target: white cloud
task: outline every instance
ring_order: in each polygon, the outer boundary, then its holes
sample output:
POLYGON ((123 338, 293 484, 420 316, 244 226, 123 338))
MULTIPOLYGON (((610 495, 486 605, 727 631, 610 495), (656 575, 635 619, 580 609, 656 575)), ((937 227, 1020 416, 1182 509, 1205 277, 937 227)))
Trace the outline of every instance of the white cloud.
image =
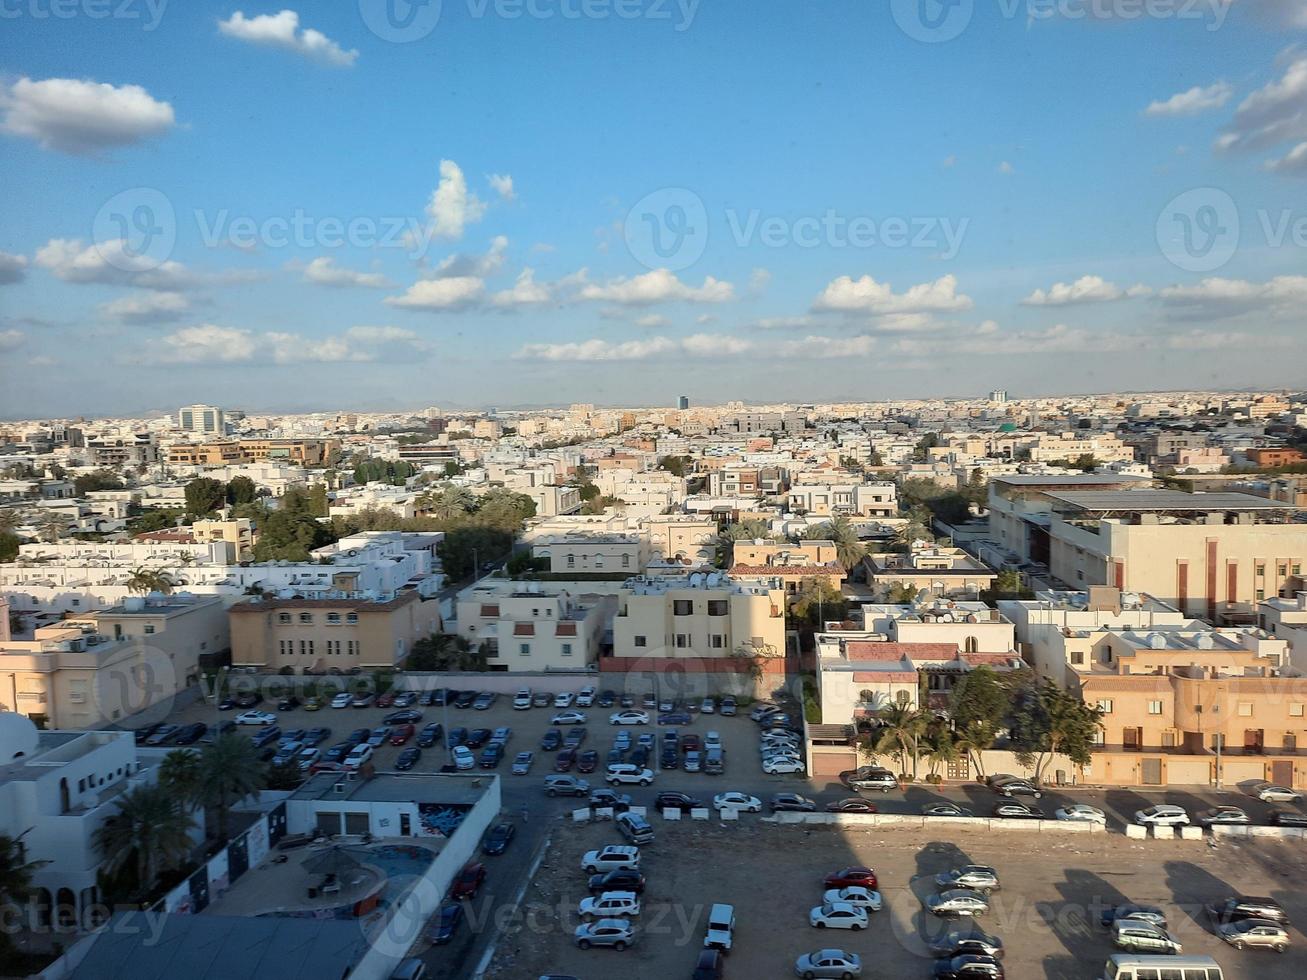
POLYGON ((1237 109, 1233 121, 1215 143, 1219 150, 1239 149, 1244 150, 1263 149, 1280 143, 1307 139, 1307 55, 1299 55, 1289 62, 1282 76, 1246 97, 1237 109))
POLYGON ((807 315, 793 316, 765 317, 752 321, 748 326, 752 329, 768 331, 777 330, 786 330, 809 329, 815 326, 817 322, 817 318, 807 315))
POLYGON ((234 13, 226 20, 217 22, 220 32, 230 37, 247 42, 283 48, 333 67, 352 67, 358 56, 358 50, 347 51, 319 31, 309 28, 300 28, 298 12, 285 9, 274 15, 258 15, 248 18, 240 10, 234 13))
POLYGON ((609 361, 642 360, 675 352, 678 348, 677 342, 669 338, 660 337, 646 340, 634 340, 615 343, 596 338, 583 341, 554 344, 529 344, 522 347, 512 356, 516 359, 554 361, 609 361))
POLYGON ((487 278, 498 272, 503 267, 509 242, 508 237, 500 235, 492 239, 490 247, 484 255, 474 255, 459 253, 446 257, 430 272, 424 274, 424 278, 449 278, 471 276, 487 278))
POLYGON ((54 358, 47 355, 36 355, 28 359, 28 365, 35 368, 52 367, 56 363, 54 358))
POLYGON ((764 268, 753 268, 750 275, 749 286, 749 292, 754 295, 758 295, 765 291, 772 279, 772 275, 770 271, 764 268))
POLYGON ((72 154, 92 154, 115 147, 130 145, 164 133, 175 125, 174 111, 169 103, 154 99, 144 88, 136 85, 116 86, 87 80, 57 78, 35 81, 23 76, 6 89, 0 89, 0 109, 3 113, 3 129, 12 134, 32 139, 45 148, 72 154))
POLYGON ((16 283, 24 279, 28 263, 26 256, 7 253, 0 250, 0 285, 16 283))
POLYGON ((1265 168, 1273 172, 1295 176, 1307 176, 1307 142, 1302 142, 1293 147, 1285 156, 1266 162, 1265 168))
POLYGON ((828 284, 812 305, 813 312, 834 312, 861 313, 878 316, 890 314, 952 312, 970 309, 973 305, 971 297, 956 292, 957 281, 953 275, 946 275, 932 282, 915 285, 902 294, 894 294, 890 283, 880 283, 867 274, 856 280, 848 276, 839 277, 828 284))
POLYGON ((1216 277, 1208 278, 1193 286, 1173 286, 1162 289, 1158 295, 1163 304, 1180 316, 1193 319, 1223 319, 1255 312, 1274 315, 1299 314, 1307 307, 1307 276, 1280 276, 1263 283, 1216 277))
POLYGON ((672 301, 711 303, 727 302, 735 297, 733 285, 708 276, 700 287, 694 287, 681 282, 674 273, 666 269, 658 269, 630 278, 621 277, 602 284, 588 284, 582 287, 579 294, 581 299, 616 303, 625 306, 645 306, 672 301))
POLYGON ((160 339, 158 349, 147 352, 146 360, 157 363, 191 364, 206 363, 232 363, 252 360, 258 347, 254 334, 247 330, 210 325, 201 325, 181 329, 160 339))
POLYGON ((1033 306, 1060 306, 1113 301, 1126 297, 1126 292, 1115 285, 1095 275, 1086 275, 1070 283, 1056 283, 1047 290, 1035 289, 1031 294, 1021 301, 1022 305, 1033 306))
POLYGON ((422 343, 419 335, 413 330, 388 325, 386 326, 356 326, 349 328, 346 332, 346 337, 351 340, 372 344, 400 342, 418 344, 422 343))
POLYGON ((554 297, 553 289, 549 284, 537 282, 534 278, 534 270, 528 267, 522 270, 512 287, 495 293, 492 298, 492 305, 502 308, 512 308, 545 304, 551 302, 554 297))
POLYGON ((667 318, 658 314, 647 314, 636 319, 635 324, 640 327, 651 329, 660 328, 668 326, 669 322, 667 318))
POLYGON ((955 166, 957 162, 957 157, 955 154, 947 155, 942 162, 942 166, 945 168, 951 168, 955 166))
POLYGON ((485 214, 485 205, 476 194, 468 190, 465 177, 460 167, 453 160, 441 160, 439 166, 440 179, 427 207, 427 212, 432 220, 431 233, 438 237, 457 239, 461 237, 467 225, 477 223, 485 214))
POLYGON ((62 281, 80 284, 132 285, 150 289, 174 290, 196 285, 199 279, 178 262, 168 261, 158 265, 147 255, 136 256, 129 253, 123 240, 115 240, 87 245, 80 240, 52 239, 35 253, 35 265, 48 270, 62 281))
POLYGON ((23 332, 16 329, 8 329, 6 330, 0 330, 0 351, 7 351, 16 349, 25 342, 26 336, 23 332))
POLYGON ((176 292, 157 291, 136 293, 102 304, 100 310, 105 315, 128 324, 141 324, 175 322, 189 312, 190 302, 185 296, 176 292))
POLYGON ((488 174, 487 179, 493 189, 503 201, 513 201, 516 196, 512 175, 488 174))
POLYGON ((317 337, 288 332, 274 331, 259 333, 246 329, 204 324, 183 328, 165 336, 143 353, 142 361, 152 364, 257 364, 280 365, 302 363, 358 363, 378 360, 377 348, 396 348, 393 356, 412 357, 415 352, 426 351, 426 346, 413 331, 387 326, 359 326, 350 328, 344 335, 317 337))
POLYGON ((997 169, 1000 174, 1005 175, 1011 175, 1015 173, 1015 168, 1011 162, 1005 160, 1000 162, 997 169))
POLYGON ((477 304, 484 297, 485 285, 481 278, 473 276, 441 278, 416 281, 403 295, 387 297, 384 302, 393 307, 416 310, 437 311, 449 311, 465 309, 477 304))
POLYGON ((1225 106, 1233 95, 1233 87, 1225 81, 1219 81, 1209 86, 1196 86, 1165 99, 1153 101, 1144 110, 1145 115, 1151 117, 1176 117, 1196 115, 1225 106))
POLYGON ((348 287, 387 288, 395 285, 380 273, 366 273, 337 266, 334 259, 328 256, 320 256, 310 261, 303 271, 303 277, 306 281, 325 286, 341 288, 348 287))

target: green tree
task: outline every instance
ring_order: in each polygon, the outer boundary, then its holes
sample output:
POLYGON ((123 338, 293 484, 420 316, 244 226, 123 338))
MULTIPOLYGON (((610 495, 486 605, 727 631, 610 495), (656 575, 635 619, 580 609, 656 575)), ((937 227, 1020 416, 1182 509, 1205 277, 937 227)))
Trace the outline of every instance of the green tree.
POLYGON ((223 507, 227 500, 227 487, 222 482, 211 478, 199 477, 190 481, 184 488, 187 512, 192 515, 201 516, 209 514, 223 507))
POLYGON ((920 743, 920 747, 928 762, 928 776, 937 777, 941 767, 957 760, 961 753, 953 732, 947 725, 939 722, 932 722, 927 727, 920 743))
POLYGON ((881 725, 872 734, 864 749, 868 754, 876 756, 894 753, 898 758, 901 772, 908 773, 908 759, 911 758, 913 776, 917 771, 919 739, 925 730, 927 721, 926 717, 907 701, 898 701, 881 709, 877 715, 881 725))
POLYGON ((692 462, 690 457, 682 455, 669 455, 659 458, 657 466, 660 469, 669 472, 678 477, 684 477, 688 468, 692 462))
POLYGON ((15 560, 19 554, 20 540, 16 535, 8 531, 0 531, 0 562, 11 562, 15 560))
POLYGON ((262 523, 260 535, 253 552, 255 561, 287 560, 292 561, 308 561, 312 550, 331 544, 336 538, 329 527, 307 513, 297 513, 278 510, 271 513, 262 523))
POLYGON ((193 850, 189 834, 194 821, 190 815, 181 811, 167 789, 158 785, 142 785, 126 791, 116 798, 117 810, 93 835, 93 843, 103 860, 106 873, 113 874, 126 867, 134 867, 137 893, 143 897, 151 891, 161 870, 179 866, 193 850))
POLYGON ((80 475, 74 478, 74 484, 75 494, 80 497, 85 496, 89 491, 106 490, 118 490, 124 488, 124 484, 112 471, 104 470, 97 470, 90 473, 80 475))
MULTIPOLYGON (((21 906, 33 893, 33 877, 36 872, 51 862, 45 860, 33 861, 27 860, 23 839, 25 832, 16 836, 0 834, 0 908, 12 909, 21 906)), ((9 941, 9 929, 2 929, 0 933, 0 951, 6 948, 9 941)))
POLYGON ((257 488, 253 480, 243 475, 237 475, 230 480, 226 487, 226 499, 229 504, 234 505, 252 503, 257 497, 257 488))
POLYGON ((1022 590, 1022 581, 1019 571, 1009 569, 999 570, 995 578, 993 589, 998 596, 1015 596, 1020 594, 1022 590))
POLYGON ((270 790, 290 791, 296 789, 303 784, 306 778, 306 774, 300 771, 296 762, 292 760, 287 762, 275 764, 269 764, 267 768, 266 788, 270 790))
POLYGON ((126 586, 131 593, 144 595, 153 592, 158 592, 166 595, 173 591, 173 582, 167 573, 159 570, 139 566, 130 573, 126 582, 126 586))
POLYGON ((475 509, 476 499, 466 487, 448 484, 437 491, 425 493, 418 498, 419 509, 429 513, 439 521, 452 521, 464 518, 475 509))
POLYGON ((603 514, 608 508, 625 506, 625 502, 619 498, 608 495, 601 495, 587 501, 583 504, 580 513, 587 515, 596 515, 603 514))
POLYGON ((827 577, 802 577, 790 606, 791 621, 811 629, 823 629, 823 621, 842 620, 847 616, 848 601, 838 589, 831 585, 827 577))
POLYGON ((1079 766, 1090 765, 1097 734, 1101 727, 1102 711, 1085 703, 1078 695, 1065 690, 1046 679, 1038 685, 1028 678, 1023 689, 1018 692, 1013 714, 1011 731, 1012 741, 1018 760, 1034 769, 1036 781, 1042 781, 1047 764, 1057 755, 1063 755, 1079 766))
POLYGON ((956 729, 962 730, 979 723, 991 729, 998 729, 1010 713, 1012 704, 1011 692, 993 669, 987 666, 980 666, 962 675, 956 682, 950 694, 949 705, 949 716, 956 729))
POLYGON ((803 535, 806 540, 829 540, 834 542, 836 546, 837 559, 846 572, 850 571, 858 565, 867 554, 867 549, 859 540, 856 530, 846 516, 838 516, 830 521, 807 528, 803 535))
POLYGON ((188 812, 197 804, 202 763, 199 752, 185 748, 179 748, 168 752, 160 763, 158 775, 158 784, 166 790, 174 800, 181 811, 188 812))
POLYGON ((917 586, 907 583, 895 582, 890 584, 886 592, 886 601, 895 604, 910 604, 915 601, 920 591, 917 586))
POLYGON ((50 543, 57 542, 69 527, 62 516, 51 516, 43 521, 38 528, 38 536, 43 540, 50 543))
POLYGON ((466 638, 452 634, 433 634, 414 642, 406 663, 407 670, 416 671, 483 671, 487 669, 487 651, 484 644, 474 648, 466 638))
POLYGON ((477 523, 514 535, 521 531, 527 519, 536 515, 536 503, 530 496, 501 488, 491 488, 481 499, 476 513, 477 523))
POLYGON ((149 510, 129 520, 128 529, 130 533, 135 534, 171 529, 177 526, 179 518, 183 517, 184 511, 180 509, 170 508, 162 508, 149 510))
POLYGON ((198 802, 215 813, 219 841, 225 841, 229 838, 230 808, 264 789, 266 785, 266 771, 257 754, 257 750, 249 739, 239 734, 230 733, 221 735, 200 751, 195 796, 198 802))

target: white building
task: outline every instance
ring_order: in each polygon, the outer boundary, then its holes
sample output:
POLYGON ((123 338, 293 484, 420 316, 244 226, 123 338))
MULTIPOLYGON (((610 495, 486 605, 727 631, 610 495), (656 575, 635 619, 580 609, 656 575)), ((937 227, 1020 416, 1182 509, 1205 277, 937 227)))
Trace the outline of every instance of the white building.
POLYGON ((178 428, 185 432, 201 434, 215 434, 220 435, 225 433, 225 422, 223 410, 219 407, 198 404, 181 408, 178 412, 178 428))

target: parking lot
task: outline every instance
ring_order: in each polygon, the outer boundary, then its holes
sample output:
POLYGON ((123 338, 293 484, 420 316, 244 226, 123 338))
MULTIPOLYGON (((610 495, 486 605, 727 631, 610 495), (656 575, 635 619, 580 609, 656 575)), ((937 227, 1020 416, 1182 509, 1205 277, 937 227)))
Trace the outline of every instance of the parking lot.
POLYGON ((866 977, 928 977, 932 968, 924 938, 939 936, 946 923, 923 911, 923 899, 937 891, 933 875, 970 862, 995 866, 1003 884, 978 924, 1004 941, 1007 977, 1091 980, 1113 948, 1099 921, 1100 910, 1128 901, 1161 905, 1186 954, 1214 955, 1230 980, 1297 980, 1307 974, 1307 940, 1297 928, 1289 930, 1295 946, 1287 953, 1231 949, 1213 935, 1201 906, 1240 893, 1270 895, 1282 904, 1295 924, 1307 923, 1307 900, 1299 888, 1307 860, 1294 842, 1223 843, 1217 848, 1194 842, 1131 841, 1114 834, 1061 839, 1018 832, 968 834, 956 842, 926 830, 884 828, 871 831, 775 825, 745 814, 738 824, 668 823, 653 817, 657 841, 642 848, 642 870, 647 879, 634 945, 626 950, 576 948, 572 936, 588 878, 578 864, 585 850, 621 841, 610 824, 558 825, 542 871, 531 880, 520 915, 506 931, 487 976, 493 980, 514 980, 551 973, 595 977, 665 978, 690 976, 703 941, 707 912, 714 902, 734 905, 737 922, 734 945, 725 965, 726 977, 792 977, 797 955, 834 946, 860 954, 866 977), (876 870, 885 905, 863 932, 819 930, 808 925, 808 910, 821 902, 825 874, 858 863, 876 870))

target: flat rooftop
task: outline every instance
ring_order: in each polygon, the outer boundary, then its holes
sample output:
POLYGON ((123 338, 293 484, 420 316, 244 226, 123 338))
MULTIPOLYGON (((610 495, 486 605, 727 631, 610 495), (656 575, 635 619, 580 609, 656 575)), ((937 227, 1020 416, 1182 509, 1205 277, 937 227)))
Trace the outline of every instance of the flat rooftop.
POLYGON ((1233 492, 1188 493, 1183 491, 1142 489, 1140 490, 1049 493, 1050 499, 1071 509, 1090 512, 1119 511, 1133 512, 1144 511, 1167 512, 1185 511, 1190 512, 1291 510, 1296 508, 1263 497, 1233 492))
POLYGON ((369 802, 411 801, 417 803, 435 803, 449 805, 474 805, 486 791, 495 775, 490 774, 430 773, 381 773, 368 778, 348 779, 344 772, 321 772, 311 777, 292 794, 290 799, 302 799, 369 802), (337 793, 334 787, 342 782, 346 790, 337 793))
POLYGON ((991 482, 1015 486, 1037 487, 1042 486, 1098 486, 1149 482, 1144 476, 1110 474, 1073 474, 1063 475, 1019 474, 994 477, 991 482))

